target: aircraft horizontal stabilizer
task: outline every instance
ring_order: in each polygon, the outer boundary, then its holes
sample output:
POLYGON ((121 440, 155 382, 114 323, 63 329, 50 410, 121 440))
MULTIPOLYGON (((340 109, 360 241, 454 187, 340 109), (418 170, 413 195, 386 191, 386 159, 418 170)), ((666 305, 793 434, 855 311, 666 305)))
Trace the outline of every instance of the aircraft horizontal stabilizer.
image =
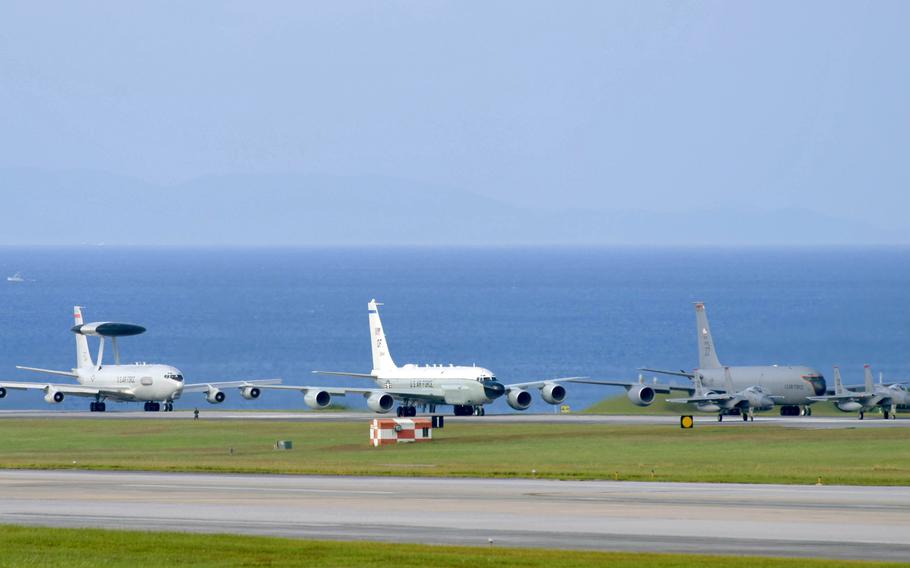
POLYGON ((373 374, 362 373, 344 372, 324 371, 320 371, 312 371, 312 373, 316 374, 336 376, 342 376, 362 378, 376 379, 378 377, 373 374))
POLYGON ((690 378, 694 378, 694 373, 690 373, 683 370, 677 371, 666 370, 646 368, 640 368, 639 371, 646 372, 651 372, 661 374, 674 376, 678 376, 690 378))
POLYGON ((79 376, 74 372, 70 371, 63 371, 38 368, 23 366, 16 366, 17 369, 30 371, 43 373, 62 376, 75 377, 79 376))

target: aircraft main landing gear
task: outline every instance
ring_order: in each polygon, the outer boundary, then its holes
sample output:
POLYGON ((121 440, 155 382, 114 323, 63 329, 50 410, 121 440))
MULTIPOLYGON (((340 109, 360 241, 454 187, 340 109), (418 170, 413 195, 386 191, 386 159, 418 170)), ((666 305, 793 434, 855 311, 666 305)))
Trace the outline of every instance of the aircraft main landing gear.
POLYGON ((722 414, 718 414, 718 422, 722 422, 723 418, 723 414, 721 413, 722 414))
POLYGON ((485 416, 485 411, 484 407, 480 405, 476 406, 468 405, 454 405, 453 407, 455 416, 485 416))
POLYGON ((863 420, 864 418, 864 411, 860 411, 859 414, 859 420, 863 420))
POLYGON ((156 402, 146 402, 144 405, 144 411, 149 412, 156 412, 160 411, 160 404, 156 402))
POLYGON ((397 409, 397 417, 415 417, 417 413, 416 407, 412 406, 399 406, 397 409))
POLYGON ((104 402, 91 402, 90 405, 90 412, 103 412, 106 410, 106 406, 104 402))

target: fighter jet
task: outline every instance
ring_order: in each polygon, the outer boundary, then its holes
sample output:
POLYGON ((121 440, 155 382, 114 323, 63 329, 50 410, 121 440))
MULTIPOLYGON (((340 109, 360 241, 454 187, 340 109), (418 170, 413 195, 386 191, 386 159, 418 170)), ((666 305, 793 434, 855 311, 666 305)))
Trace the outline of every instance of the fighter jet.
MULTIPOLYGON (((826 394, 826 384, 823 376, 813 369, 805 366, 723 366, 718 359, 703 302, 695 302, 698 342, 699 368, 691 372, 654 369, 645 368, 640 370, 693 379, 698 374, 704 387, 715 392, 725 390, 725 376, 728 368, 735 391, 742 391, 754 387, 761 387, 765 394, 774 398, 776 404, 781 406, 781 415, 811 414, 810 404, 816 402, 809 397, 826 394)), ((668 385, 655 382, 646 384, 640 378, 638 382, 596 379, 575 381, 583 383, 624 386, 630 399, 635 405, 648 406, 654 401, 655 393, 675 390, 688 391, 691 395, 695 390, 694 386, 668 385)))
POLYGON ((723 420, 723 415, 740 414, 744 421, 754 421, 754 411, 770 410, 774 405, 775 396, 771 396, 760 386, 752 386, 737 392, 733 386, 730 368, 724 367, 724 393, 715 393, 704 388, 700 373, 695 373, 693 379, 695 386, 695 395, 689 398, 667 399, 667 402, 678 403, 694 404, 699 411, 706 412, 717 412, 719 423, 723 420))
POLYGON ((864 368, 864 389, 859 391, 844 388, 839 367, 834 367, 835 394, 823 396, 811 397, 814 401, 832 401, 838 409, 847 412, 859 411, 859 420, 864 419, 865 412, 881 406, 884 419, 896 419, 896 411, 898 406, 905 407, 910 404, 910 394, 905 384, 898 383, 882 384, 874 384, 870 365, 866 364, 864 368))
POLYGON ((512 409, 525 410, 531 405, 532 397, 528 389, 536 388, 545 402, 555 405, 565 401, 567 390, 559 382, 570 381, 579 377, 568 377, 509 384, 502 384, 490 369, 474 366, 437 365, 422 366, 413 364, 396 366, 390 354, 378 309, 382 304, 373 299, 368 304, 368 315, 371 338, 373 370, 369 373, 326 371, 312 371, 317 374, 354 377, 374 380, 376 386, 368 388, 280 385, 263 388, 301 391, 304 396, 304 403, 311 408, 324 408, 330 404, 332 396, 344 396, 348 394, 358 394, 365 397, 369 408, 376 413, 388 413, 399 402, 397 416, 416 416, 418 406, 428 407, 430 412, 436 412, 437 405, 452 405, 456 416, 485 415, 484 406, 503 396, 512 409))
POLYGON ((216 404, 225 401, 225 394, 221 388, 239 388, 243 397, 248 400, 258 398, 263 385, 280 383, 280 379, 273 379, 185 384, 183 375, 178 368, 167 365, 141 363, 121 365, 117 338, 138 335, 147 331, 144 327, 130 323, 106 322, 84 323, 80 305, 74 307, 75 325, 71 328, 76 340, 77 366, 70 371, 63 371, 21 366, 16 367, 23 370, 74 378, 79 384, 39 382, 0 382, 0 400, 6 396, 8 389, 21 390, 41 390, 45 392, 44 400, 51 404, 60 403, 69 395, 93 398, 89 408, 93 412, 105 412, 107 399, 120 402, 145 402, 144 411, 160 411, 163 403, 165 412, 173 410, 173 401, 188 392, 202 392, 209 403, 216 404), (103 360, 105 341, 107 337, 111 339, 115 360, 113 365, 104 365, 103 360), (96 361, 92 359, 88 343, 88 336, 99 337, 99 347, 96 361))

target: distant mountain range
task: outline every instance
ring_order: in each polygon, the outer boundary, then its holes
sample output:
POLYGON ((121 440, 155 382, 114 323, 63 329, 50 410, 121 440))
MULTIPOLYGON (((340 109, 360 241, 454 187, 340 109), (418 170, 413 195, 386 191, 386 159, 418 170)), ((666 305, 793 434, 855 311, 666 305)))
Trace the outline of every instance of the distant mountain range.
POLYGON ((549 210, 494 200, 470 192, 430 186, 412 181, 375 177, 338 177, 314 175, 238 175, 202 177, 179 185, 157 185, 118 175, 81 171, 52 172, 28 169, 0 169, 0 217, 0 245, 66 245, 83 244, 140 245, 430 245, 766 245, 907 244, 907 235, 847 219, 838 219, 803 210, 750 211, 706 210, 670 214, 641 211, 587 210, 549 210))

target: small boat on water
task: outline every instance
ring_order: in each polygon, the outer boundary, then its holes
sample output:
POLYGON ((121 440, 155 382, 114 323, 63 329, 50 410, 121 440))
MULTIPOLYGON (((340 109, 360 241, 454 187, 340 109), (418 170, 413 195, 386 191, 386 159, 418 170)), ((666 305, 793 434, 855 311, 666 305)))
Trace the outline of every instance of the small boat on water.
POLYGON ((25 280, 22 276, 20 272, 16 272, 14 275, 6 277, 8 282, 18 283, 25 282, 25 280))

